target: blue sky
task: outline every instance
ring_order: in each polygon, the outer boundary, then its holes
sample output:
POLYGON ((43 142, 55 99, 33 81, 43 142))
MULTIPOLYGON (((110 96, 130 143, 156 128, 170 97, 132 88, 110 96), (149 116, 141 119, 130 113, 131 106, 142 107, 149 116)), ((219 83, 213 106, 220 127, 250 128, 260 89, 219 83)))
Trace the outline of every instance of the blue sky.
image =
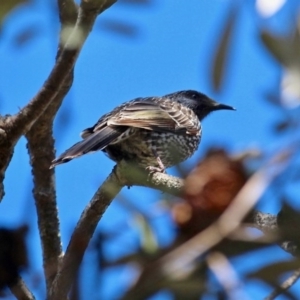
MULTIPOLYGON (((100 16, 76 64, 74 85, 66 98, 57 117, 54 131, 58 155, 79 140, 79 133, 96 122, 99 117, 121 103, 136 97, 159 95, 186 89, 196 89, 209 95, 216 100, 237 107, 237 112, 222 111, 211 115, 203 122, 203 138, 198 152, 184 165, 190 169, 210 145, 223 145, 233 152, 241 151, 249 147, 260 147, 271 153, 281 144, 272 132, 270 126, 279 116, 278 110, 264 100, 265 94, 271 91, 278 94, 281 68, 263 46, 258 36, 258 28, 268 28, 275 31, 284 31, 289 25, 299 1, 288 1, 280 12, 267 19, 262 18, 255 9, 253 1, 205 0, 174 1, 170 0, 160 1, 154 0, 148 5, 127 5, 118 2, 100 16), (225 78, 220 92, 213 91, 211 71, 213 59, 230 8, 235 4, 239 7, 228 58, 225 78), (105 24, 113 20, 135 25, 135 36, 131 38, 105 29, 105 24)), ((0 44, 0 114, 14 114, 33 97, 49 74, 54 62, 59 25, 51 1, 36 1, 29 6, 20 7, 6 19, 2 30, 0 44), (24 44, 16 45, 16 37, 20 31, 33 27, 36 34, 24 44)), ((56 168, 57 199, 61 221, 63 245, 67 246, 69 235, 84 208, 99 185, 110 172, 114 164, 102 153, 95 153, 56 168)), ((41 259, 35 212, 31 191, 32 187, 30 170, 25 138, 17 144, 13 159, 6 175, 5 183, 6 195, 1 205, 0 224, 4 226, 14 226, 26 220, 31 226, 29 245, 32 253, 31 262, 35 271, 41 273, 41 259)), ((165 243, 172 239, 172 230, 164 228, 170 221, 155 205, 155 200, 163 196, 157 192, 153 192, 148 189, 134 187, 129 190, 124 190, 122 194, 142 210, 157 209, 158 218, 157 225, 159 239, 165 243)), ((132 215, 115 201, 109 208, 101 223, 101 227, 109 230, 122 223, 132 228, 132 215)), ((275 213, 280 209, 277 203, 262 206, 268 212, 275 213)), ((252 293, 261 297, 267 293, 265 287, 256 290, 252 287, 252 293)), ((115 245, 110 248, 112 255, 120 255, 120 249, 115 245)), ((130 243, 136 243, 137 231, 133 237, 128 237, 130 243)), ((112 282, 108 279, 107 290, 112 282)), ((177 173, 173 168, 169 173, 177 173)))

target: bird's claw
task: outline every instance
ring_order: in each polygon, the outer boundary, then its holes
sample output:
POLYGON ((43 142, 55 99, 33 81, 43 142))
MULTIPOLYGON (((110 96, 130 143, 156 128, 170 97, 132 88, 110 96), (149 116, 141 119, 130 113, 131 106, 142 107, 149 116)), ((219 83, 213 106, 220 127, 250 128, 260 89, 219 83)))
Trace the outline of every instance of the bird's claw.
POLYGON ((158 172, 161 173, 166 173, 165 168, 151 166, 147 166, 149 167, 146 167, 146 170, 151 174, 158 172))

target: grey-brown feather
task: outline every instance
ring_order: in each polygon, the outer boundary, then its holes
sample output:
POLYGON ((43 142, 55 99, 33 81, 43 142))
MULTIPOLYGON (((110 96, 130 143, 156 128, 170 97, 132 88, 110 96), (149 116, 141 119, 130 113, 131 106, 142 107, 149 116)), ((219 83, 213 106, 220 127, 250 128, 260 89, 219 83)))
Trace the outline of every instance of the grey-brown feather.
POLYGON ((101 150, 109 144, 114 142, 122 133, 126 131, 125 127, 121 128, 105 127, 99 131, 93 133, 88 135, 84 140, 77 143, 63 153, 53 161, 51 167, 54 167, 59 164, 67 162, 75 158, 90 152, 101 150))
POLYGON ((212 111, 220 109, 234 109, 228 106, 219 104, 206 96, 196 91, 182 91, 161 97, 136 98, 117 107, 109 113, 102 116, 94 126, 84 130, 81 135, 83 140, 76 144, 66 151, 53 161, 51 167, 53 167, 89 152, 100 150, 106 152, 111 159, 118 161, 122 159, 134 161, 144 167, 155 167, 160 166, 157 161, 160 160, 166 168, 185 160, 195 152, 201 140, 201 125, 200 121, 204 118, 212 111))

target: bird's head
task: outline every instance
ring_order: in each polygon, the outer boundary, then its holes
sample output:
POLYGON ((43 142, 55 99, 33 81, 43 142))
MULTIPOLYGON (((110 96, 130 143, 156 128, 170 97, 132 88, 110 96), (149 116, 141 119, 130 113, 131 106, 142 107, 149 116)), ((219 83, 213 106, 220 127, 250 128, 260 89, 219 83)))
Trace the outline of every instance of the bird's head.
POLYGON ((224 104, 219 103, 211 99, 204 94, 201 93, 197 91, 191 90, 185 90, 187 91, 183 91, 175 93, 171 95, 174 100, 187 106, 195 112, 199 119, 200 120, 202 120, 210 113, 217 110, 234 110, 236 109, 232 107, 224 104))

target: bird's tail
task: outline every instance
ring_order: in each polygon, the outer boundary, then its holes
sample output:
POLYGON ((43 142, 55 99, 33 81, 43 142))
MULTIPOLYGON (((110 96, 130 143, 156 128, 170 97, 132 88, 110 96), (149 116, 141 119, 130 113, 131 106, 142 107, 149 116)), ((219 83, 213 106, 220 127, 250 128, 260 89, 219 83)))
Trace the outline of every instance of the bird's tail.
POLYGON ((101 130, 93 133, 88 136, 83 140, 77 143, 60 155, 60 156, 53 160, 50 169, 60 164, 65 163, 84 154, 104 149, 108 145, 118 138, 122 133, 126 131, 127 127, 118 127, 114 128, 110 127, 106 127, 101 130))

